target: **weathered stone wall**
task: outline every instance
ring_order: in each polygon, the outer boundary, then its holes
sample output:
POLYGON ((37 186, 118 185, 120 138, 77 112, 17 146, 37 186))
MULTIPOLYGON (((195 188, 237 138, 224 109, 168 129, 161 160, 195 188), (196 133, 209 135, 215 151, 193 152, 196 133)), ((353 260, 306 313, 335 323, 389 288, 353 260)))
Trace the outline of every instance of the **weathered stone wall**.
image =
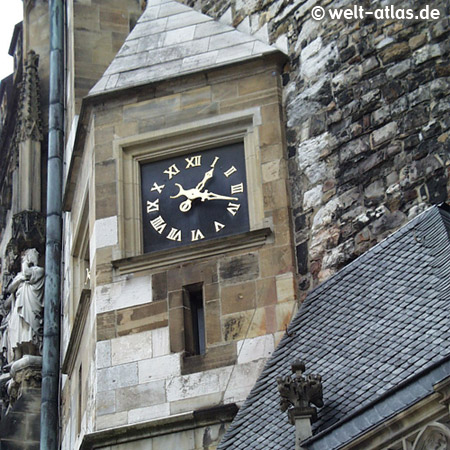
MULTIPOLYGON (((238 0, 215 2, 197 0, 185 2, 214 16, 223 15, 222 19, 259 33, 266 28, 272 43, 288 38, 290 63, 284 70, 284 96, 287 115, 287 135, 300 290, 307 291, 401 226, 427 206, 445 201, 449 198, 450 150, 449 129, 450 79, 449 3, 444 1, 435 2, 432 6, 440 11, 440 20, 333 20, 314 21, 310 15, 313 5, 344 8, 352 2, 306 1, 270 1, 238 0)), ((357 2, 370 11, 385 6, 385 2, 357 2)), ((417 2, 394 1, 396 7, 422 8, 417 2)))

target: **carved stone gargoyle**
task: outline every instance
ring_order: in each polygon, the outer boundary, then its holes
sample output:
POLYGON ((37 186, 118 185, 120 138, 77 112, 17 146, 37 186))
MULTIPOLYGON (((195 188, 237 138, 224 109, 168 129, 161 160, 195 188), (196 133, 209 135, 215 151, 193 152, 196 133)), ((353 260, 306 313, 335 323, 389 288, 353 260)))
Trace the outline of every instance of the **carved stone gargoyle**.
POLYGON ((305 362, 297 360, 291 365, 293 376, 277 377, 278 390, 281 396, 280 403, 280 408, 282 412, 288 411, 289 422, 295 425, 295 416, 310 416, 313 421, 317 419, 317 411, 311 404, 319 408, 323 406, 323 400, 321 376, 317 374, 311 374, 304 376, 305 368, 305 362))

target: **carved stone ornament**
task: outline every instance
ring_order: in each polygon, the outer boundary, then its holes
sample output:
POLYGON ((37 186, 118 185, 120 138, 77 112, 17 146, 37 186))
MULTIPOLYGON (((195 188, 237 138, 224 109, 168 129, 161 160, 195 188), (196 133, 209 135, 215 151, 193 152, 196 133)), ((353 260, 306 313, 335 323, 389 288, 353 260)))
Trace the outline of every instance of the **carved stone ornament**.
POLYGON ((282 412, 288 411, 289 420, 291 424, 294 424, 294 416, 299 415, 308 415, 315 421, 316 415, 316 409, 312 405, 319 407, 323 407, 323 400, 321 376, 317 374, 311 374, 304 376, 305 362, 297 360, 291 365, 293 376, 277 377, 278 390, 281 396, 280 403, 280 408, 282 412))
POLYGON ((45 218, 41 213, 34 211, 21 211, 13 216, 13 237, 17 244, 19 253, 29 248, 36 248, 39 252, 43 252, 45 243, 45 218))
POLYGON ((38 73, 39 57, 33 50, 30 50, 24 63, 24 68, 23 79, 21 83, 18 116, 14 139, 16 144, 30 139, 38 143, 43 140, 40 100, 40 86, 38 73))
POLYGON ((433 422, 425 427, 419 434, 416 439, 413 446, 413 450, 446 450, 450 449, 450 429, 444 425, 437 422, 433 422))

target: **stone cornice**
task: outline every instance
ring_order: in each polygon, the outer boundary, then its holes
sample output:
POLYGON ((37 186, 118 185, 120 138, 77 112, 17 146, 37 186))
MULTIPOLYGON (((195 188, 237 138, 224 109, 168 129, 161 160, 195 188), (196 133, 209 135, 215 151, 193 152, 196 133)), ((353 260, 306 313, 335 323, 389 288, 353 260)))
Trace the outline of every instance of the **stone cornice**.
POLYGON ((271 228, 262 228, 262 229, 251 231, 241 234, 220 239, 211 240, 200 244, 189 245, 185 247, 155 252, 127 258, 112 261, 113 266, 116 270, 116 275, 123 275, 156 268, 160 269, 169 266, 188 262, 207 257, 215 256, 233 251, 254 248, 263 245, 271 234, 271 228))
POLYGON ((231 422, 239 409, 233 402, 232 404, 222 405, 196 411, 192 411, 146 422, 128 425, 120 427, 112 428, 84 435, 80 448, 80 450, 91 450, 114 444, 118 444, 140 439, 149 439, 157 436, 189 430, 203 426, 213 425, 218 423, 231 422))

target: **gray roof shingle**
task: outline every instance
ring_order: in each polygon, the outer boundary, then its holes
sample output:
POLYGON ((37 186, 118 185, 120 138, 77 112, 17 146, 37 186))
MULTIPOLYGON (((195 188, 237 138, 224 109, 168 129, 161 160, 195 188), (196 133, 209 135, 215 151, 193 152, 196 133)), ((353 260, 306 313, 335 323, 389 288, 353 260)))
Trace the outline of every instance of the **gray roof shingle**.
POLYGON ((116 56, 102 77, 90 91, 89 96, 110 92, 206 70, 280 51, 264 43, 253 36, 241 32, 232 27, 216 21, 212 18, 174 0, 149 0, 147 7, 116 56))
MULTIPOLYGON (((318 419, 313 426, 314 436, 336 426, 325 447, 313 442, 310 448, 327 450, 339 447, 339 440, 348 439, 349 434, 342 431, 340 439, 339 424, 381 397, 396 392, 399 386, 421 374, 450 355, 450 208, 444 205, 432 207, 350 264, 310 293, 290 325, 289 329, 263 370, 257 382, 219 445, 218 449, 294 449, 294 428, 288 422, 286 413, 280 411, 276 377, 290 373, 290 365, 294 359, 302 359, 306 362, 307 372, 320 373, 323 381, 324 407, 318 411, 318 419)), ((376 420, 376 413, 351 420, 351 426, 362 430, 371 424, 366 419, 376 420)), ((404 400, 400 403, 392 396, 391 406, 405 407, 404 400)), ((424 391, 420 386, 415 386, 417 393, 424 391)), ((410 402, 418 400, 410 395, 410 402)))

